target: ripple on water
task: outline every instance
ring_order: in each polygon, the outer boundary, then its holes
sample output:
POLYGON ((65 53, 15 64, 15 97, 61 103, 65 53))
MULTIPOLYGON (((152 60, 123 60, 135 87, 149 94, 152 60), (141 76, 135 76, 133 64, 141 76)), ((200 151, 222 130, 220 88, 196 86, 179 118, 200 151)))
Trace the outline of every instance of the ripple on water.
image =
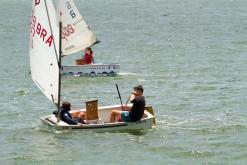
MULTIPOLYGON (((243 0, 235 1, 184 0, 160 1, 137 0, 134 4, 131 0, 122 1, 118 0, 110 1, 76 1, 77 6, 102 41, 102 44, 93 46, 94 55, 97 61, 103 63, 116 62, 121 64, 121 73, 114 77, 70 77, 62 78, 62 97, 77 106, 84 107, 85 100, 98 99, 100 105, 120 104, 115 84, 118 83, 123 100, 126 100, 134 86, 139 83, 144 85, 147 103, 153 105, 157 119, 157 126, 152 130, 133 132, 98 133, 90 132, 54 132, 41 127, 39 117, 49 114, 57 108, 35 87, 29 76, 28 48, 29 22, 31 7, 30 1, 22 0, 15 1, 1 0, 0 29, 1 41, 0 80, 0 144, 1 164, 101 164, 106 162, 110 164, 155 164, 159 165, 168 164, 246 164, 247 147, 246 143, 247 131, 247 102, 246 95, 247 91, 246 38, 246 21, 247 1, 243 0)), ((84 54, 80 52, 75 55, 66 57, 63 62, 67 64, 74 63, 74 59, 84 54)))

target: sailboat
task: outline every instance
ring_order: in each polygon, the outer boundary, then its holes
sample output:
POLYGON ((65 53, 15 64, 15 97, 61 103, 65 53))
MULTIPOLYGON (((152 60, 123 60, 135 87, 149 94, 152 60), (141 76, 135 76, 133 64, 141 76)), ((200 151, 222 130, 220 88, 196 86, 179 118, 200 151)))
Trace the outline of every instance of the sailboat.
MULTIPOLYGON (((56 106, 59 113, 61 96, 61 79, 62 69, 61 62, 63 40, 62 39, 62 27, 63 27, 52 0, 33 0, 31 21, 30 26, 30 43, 29 47, 30 65, 32 80, 45 96, 56 106)), ((112 109, 121 109, 121 105, 115 105, 100 107, 99 108, 97 100, 96 100, 86 102, 86 108, 73 108, 70 112, 72 116, 73 116, 81 112, 86 112, 86 124, 74 125, 70 125, 60 120, 59 115, 52 114, 41 118, 42 123, 57 130, 69 129, 72 130, 76 129, 85 130, 107 131, 126 130, 147 129, 153 127, 155 118, 153 112, 152 106, 147 107, 141 120, 137 122, 121 122, 109 123, 110 114, 112 109)), ((60 0, 60 2, 67 3, 73 0, 68 0, 64 1, 60 0)))
MULTIPOLYGON (((97 38, 95 34, 87 24, 77 8, 73 0, 58 0, 56 6, 57 12, 63 25, 62 30, 62 57, 66 58, 66 56, 79 52, 83 53, 82 50, 86 51, 85 50, 86 48, 96 44, 100 42, 97 38)), ((83 65, 80 65, 80 60, 83 59, 79 59, 75 61, 77 65, 69 65, 61 67, 61 71, 62 75, 84 76, 115 75, 120 72, 120 65, 116 63, 107 64, 99 63, 95 63, 83 65)))

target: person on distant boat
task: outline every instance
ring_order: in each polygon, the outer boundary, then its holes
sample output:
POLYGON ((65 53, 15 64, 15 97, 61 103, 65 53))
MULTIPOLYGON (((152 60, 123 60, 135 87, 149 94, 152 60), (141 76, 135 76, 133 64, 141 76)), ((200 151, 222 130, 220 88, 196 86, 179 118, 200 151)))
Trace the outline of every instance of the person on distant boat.
POLYGON ((85 53, 83 59, 83 63, 86 64, 92 64, 93 62, 93 52, 91 48, 89 47, 88 46, 85 50, 85 53))
POLYGON ((144 90, 142 86, 143 85, 139 85, 135 87, 134 88, 134 89, 129 99, 130 99, 131 103, 133 103, 133 105, 131 107, 125 106, 122 107, 122 110, 112 110, 110 118, 110 122, 115 122, 116 120, 126 122, 132 122, 139 121, 142 117, 144 115, 145 105, 145 97, 143 96, 143 92, 144 90))
POLYGON ((77 116, 77 119, 73 118, 71 114, 69 112, 71 108, 71 106, 70 102, 66 101, 65 100, 62 104, 62 106, 60 110, 60 119, 65 122, 71 125, 75 125, 79 124, 84 123, 84 121, 85 113, 83 112, 80 113, 80 116, 77 116))

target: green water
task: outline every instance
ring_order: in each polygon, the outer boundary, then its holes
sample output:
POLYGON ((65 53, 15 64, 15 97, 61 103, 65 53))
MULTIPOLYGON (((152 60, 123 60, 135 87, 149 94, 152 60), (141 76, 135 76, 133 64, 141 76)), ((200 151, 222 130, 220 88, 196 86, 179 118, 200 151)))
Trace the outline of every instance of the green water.
MULTIPOLYGON (((155 129, 137 132, 107 133, 81 132, 54 132, 46 130, 39 121, 39 117, 50 114, 55 108, 36 87, 28 76, 29 68, 28 45, 30 12, 31 14, 31 0, 1 0, 0 11, 0 94, 0 164, 7 165, 28 165, 35 164, 45 165, 90 164, 135 165, 140 164, 153 165, 176 164, 247 164, 247 113, 246 109, 247 77, 246 55, 247 45, 247 0, 138 0, 134 1, 128 0, 89 1, 81 0, 76 2, 80 11, 102 42, 93 48, 97 62, 117 62, 121 64, 121 73, 118 77, 76 78, 64 78, 62 84, 62 94, 64 98, 79 106, 84 107, 84 100, 98 99, 101 106, 119 103, 115 86, 118 82, 124 101, 135 84, 143 84, 145 88, 145 94, 148 104, 153 105, 157 118, 157 125, 155 129)), ((73 62, 75 57, 69 57, 65 63, 73 62)))

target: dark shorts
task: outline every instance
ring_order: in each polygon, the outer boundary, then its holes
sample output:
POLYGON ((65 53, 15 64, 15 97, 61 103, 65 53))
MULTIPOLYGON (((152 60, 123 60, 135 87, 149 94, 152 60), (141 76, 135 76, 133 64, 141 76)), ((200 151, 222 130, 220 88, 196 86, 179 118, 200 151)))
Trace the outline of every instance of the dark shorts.
POLYGON ((130 122, 131 121, 129 117, 129 112, 128 111, 124 111, 122 112, 121 113, 121 118, 123 122, 130 122))

